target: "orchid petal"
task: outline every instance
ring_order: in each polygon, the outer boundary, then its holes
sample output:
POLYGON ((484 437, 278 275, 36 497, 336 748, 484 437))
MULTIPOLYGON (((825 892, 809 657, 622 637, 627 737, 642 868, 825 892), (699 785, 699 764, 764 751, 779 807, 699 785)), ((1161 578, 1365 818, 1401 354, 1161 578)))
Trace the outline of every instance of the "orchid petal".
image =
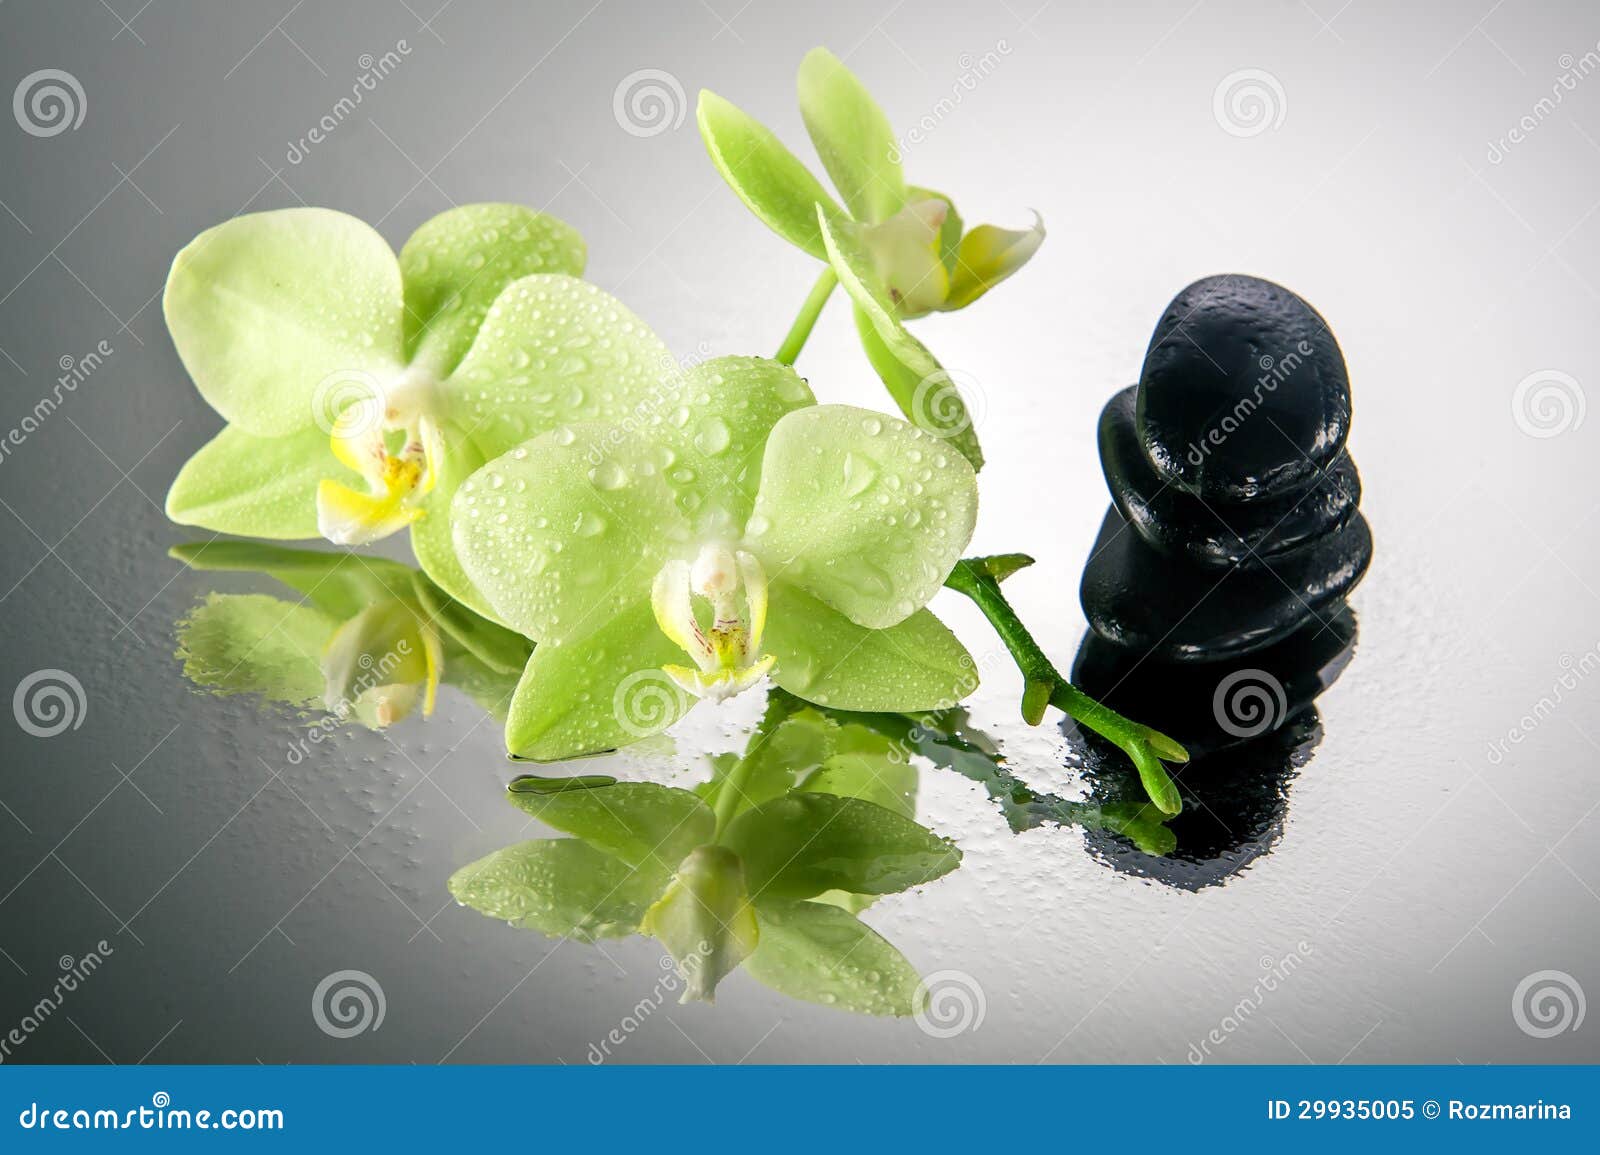
POLYGON ((681 1001, 714 1001, 715 989, 721 979, 738 967, 756 948, 759 935, 756 919, 745 885, 743 868, 738 857, 726 848, 715 844, 698 847, 685 858, 661 898, 646 913, 640 931, 657 938, 676 962, 686 985, 681 1001))
POLYGON ((513 781, 507 796, 521 810, 554 829, 574 836, 637 869, 653 871, 663 887, 675 867, 690 851, 713 837, 716 823, 712 810, 692 792, 645 782, 602 781, 591 786, 588 779, 552 780, 535 775, 513 781))
POLYGON ((637 420, 642 406, 647 413, 656 394, 677 375, 677 367, 668 349, 644 323, 613 297, 590 284, 568 276, 540 274, 514 281, 494 300, 469 352, 441 387, 450 420, 471 438, 486 458, 492 458, 525 441, 558 426, 596 420, 616 424, 637 420))
POLYGON ((950 310, 964 308, 1022 267, 1037 252, 1045 236, 1042 218, 1035 212, 1035 224, 1027 230, 1009 230, 990 225, 978 226, 962 238, 947 298, 940 308, 950 310))
POLYGON ((326 433, 314 426, 283 438, 258 437, 230 424, 193 455, 182 468, 166 496, 166 515, 175 522, 227 533, 280 540, 313 538, 319 535, 315 491, 319 481, 340 471, 330 451, 326 433))
MULTIPOLYGON (((780 419, 768 439, 760 492, 750 526, 750 546, 773 576, 805 589, 861 626, 877 629, 895 625, 923 607, 939 588, 971 538, 977 511, 976 478, 966 459, 943 442, 905 422, 854 407, 831 405, 802 409, 780 419)), ((775 607, 768 629, 773 630, 780 615, 775 607)))
POLYGON ((921 712, 950 707, 976 690, 979 680, 975 663, 958 639, 929 610, 921 610, 898 624, 884 629, 865 629, 802 590, 781 581, 772 586, 772 609, 765 646, 776 661, 774 682, 799 698, 838 709, 866 712, 921 712))
POLYGON ((311 606, 260 594, 226 594, 213 592, 177 623, 178 658, 182 661, 184 676, 196 685, 217 695, 256 694, 270 700, 298 706, 320 705, 325 683, 318 658, 337 625, 336 619, 311 606))
POLYGON ((695 660, 702 669, 714 668, 715 656, 709 643, 694 616, 690 584, 690 564, 682 559, 675 559, 666 563, 657 574, 652 587, 652 608, 657 624, 666 637, 695 660))
POLYGON ((316 486, 317 530, 331 542, 344 545, 364 545, 381 539, 406 528, 423 515, 423 509, 405 503, 402 494, 372 494, 357 491, 340 482, 325 478, 316 486))
POLYGON ((554 761, 605 751, 632 743, 670 727, 693 703, 661 669, 681 657, 681 651, 657 628, 647 598, 611 617, 581 639, 538 645, 513 696, 505 731, 507 749, 517 756, 537 761, 554 761))
POLYGON ((467 353, 493 301, 508 284, 525 276, 541 273, 582 274, 585 263, 585 245, 577 231, 556 218, 516 204, 485 203, 460 206, 433 217, 412 234, 398 256, 404 286, 406 347, 408 360, 425 365, 437 379, 447 376, 467 353))
POLYGON ((843 216, 842 211, 808 169, 769 130, 727 100, 703 89, 698 100, 697 119, 701 134, 714 165, 746 206, 776 234, 820 260, 828 260, 816 223, 817 211, 843 216))
POLYGON ((940 230, 939 247, 941 258, 948 274, 953 276, 956 270, 959 247, 963 233, 962 219, 952 200, 946 195, 937 191, 917 186, 907 186, 907 200, 932 200, 942 202, 946 210, 940 230))
POLYGON ((871 254, 879 277, 887 291, 897 317, 902 320, 921 316, 943 305, 949 288, 950 276, 943 259, 942 232, 949 211, 947 202, 932 198, 910 202, 892 217, 862 232, 861 240, 871 254))
POLYGON ((984 462, 971 421, 960 398, 949 386, 949 376, 923 344, 907 331, 878 276, 873 258, 856 226, 847 221, 831 222, 818 215, 833 268, 856 306, 857 326, 870 361, 903 412, 911 421, 948 440, 978 469, 984 462), (928 404, 930 397, 938 397, 941 408, 935 412, 928 404))
POLYGON ((863 1014, 903 1017, 917 1013, 925 999, 919 974, 897 949, 850 913, 819 901, 762 900, 756 906, 760 937, 755 951, 746 962, 745 971, 759 982, 787 996, 863 1014))
POLYGON ((635 870, 577 838, 533 840, 499 850, 457 871, 449 880, 448 888, 457 901, 485 915, 551 936, 586 942, 635 934, 646 910, 659 893, 660 879, 654 872, 635 870))
POLYGON ((411 525, 410 544, 417 561, 430 579, 453 598, 489 620, 499 620, 487 600, 471 581, 455 551, 450 517, 452 500, 459 485, 484 463, 485 459, 470 438, 447 425, 442 437, 449 448, 435 468, 435 488, 419 504, 423 515, 411 525))
MULTIPOLYGON (((652 583, 661 566, 688 543, 688 526, 676 509, 674 493, 661 474, 661 447, 630 438, 615 439, 615 427, 585 424, 553 431, 490 462, 461 485, 452 504, 453 541, 468 576, 505 623, 541 643, 579 639, 601 628, 627 607, 643 603, 648 614, 652 583)), ((652 623, 650 632, 670 645, 652 623)))
POLYGON ((377 389, 400 370, 403 354, 401 277, 393 252, 377 232, 354 217, 324 209, 296 208, 240 216, 202 233, 176 256, 166 284, 163 308, 177 351, 202 394, 229 422, 259 436, 284 435, 339 416, 333 407, 353 388, 377 389))
POLYGON ((670 449, 673 460, 665 469, 666 480, 678 491, 678 505, 701 538, 737 537, 748 519, 758 491, 766 439, 773 425, 789 412, 815 404, 815 398, 806 382, 790 367, 766 358, 729 356, 712 359, 692 367, 669 393, 662 393, 661 417, 645 431, 670 449))
POLYGON ((888 119, 862 83, 826 48, 811 49, 800 65, 797 81, 799 103, 807 130, 827 172, 853 217, 868 224, 884 220, 899 212, 906 200, 906 189, 900 163, 900 152, 888 119))

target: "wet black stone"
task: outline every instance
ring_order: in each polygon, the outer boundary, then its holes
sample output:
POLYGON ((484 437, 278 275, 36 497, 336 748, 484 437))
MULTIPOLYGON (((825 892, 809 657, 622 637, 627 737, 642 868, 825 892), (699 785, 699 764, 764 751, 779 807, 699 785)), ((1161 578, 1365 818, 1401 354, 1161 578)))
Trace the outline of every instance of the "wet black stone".
MULTIPOLYGON (((1196 787, 1185 782, 1187 772, 1177 778, 1184 800, 1183 812, 1164 823, 1176 842, 1172 851, 1163 855, 1148 854, 1122 835, 1105 828, 1087 830, 1084 843, 1092 855, 1114 871, 1190 892, 1227 884, 1272 852, 1283 836, 1292 786, 1322 740, 1323 730, 1317 709, 1310 707, 1273 732, 1214 759, 1194 775, 1196 787)), ((1135 797, 1142 787, 1118 749, 1096 739, 1094 751, 1087 756, 1085 777, 1091 781, 1090 803, 1135 797)))
MULTIPOLYGON (((1074 683, 1099 700, 1180 740, 1192 756, 1188 764, 1169 766, 1185 802, 1181 814, 1164 822, 1176 845, 1159 856, 1113 828, 1088 828, 1085 841, 1095 856, 1114 869, 1189 891, 1226 883, 1270 851, 1282 836, 1292 784, 1311 761, 1324 732, 1314 701, 1351 663, 1357 640, 1357 623, 1348 605, 1319 621, 1313 620, 1272 646, 1223 663, 1176 663, 1144 660, 1088 631, 1070 675, 1074 683)), ((1061 728, 1081 757, 1091 805, 1114 808, 1145 797, 1136 772, 1119 749, 1065 718, 1061 728)))
POLYGON ((1353 657, 1357 634, 1355 615, 1347 605, 1339 605, 1270 646, 1224 661, 1203 663, 1142 660, 1137 652, 1107 641, 1092 630, 1086 633, 1071 670, 1071 681, 1095 699, 1176 739, 1190 752, 1191 763, 1176 769, 1182 784, 1202 793, 1211 770, 1226 761, 1212 756, 1257 742, 1305 711, 1340 676, 1353 657))
POLYGON ((1283 496, 1243 503, 1201 498, 1163 480, 1144 456, 1135 425, 1136 386, 1116 393, 1103 409, 1099 427, 1099 447, 1103 471, 1116 507, 1146 542, 1163 553, 1213 567, 1279 558, 1317 538, 1338 531, 1356 514, 1360 496, 1360 480, 1348 453, 1342 452, 1307 488, 1283 496))
POLYGON ((1174 297, 1156 328, 1147 351, 1139 385, 1136 428, 1151 463, 1161 477, 1210 500, 1246 500, 1286 494, 1311 483, 1334 462, 1343 446, 1351 423, 1350 392, 1345 364, 1337 343, 1320 315, 1298 295, 1272 282, 1243 275, 1223 275, 1197 281, 1174 297))
POLYGON ((1237 566, 1221 570, 1164 555, 1146 543, 1113 506, 1108 511, 1080 586, 1080 599, 1091 626, 1102 637, 1149 658, 1174 661, 1215 661, 1258 650, 1284 638, 1308 620, 1330 615, 1363 575, 1371 559, 1372 539, 1365 519, 1358 512, 1344 528, 1285 557, 1249 567, 1237 566))

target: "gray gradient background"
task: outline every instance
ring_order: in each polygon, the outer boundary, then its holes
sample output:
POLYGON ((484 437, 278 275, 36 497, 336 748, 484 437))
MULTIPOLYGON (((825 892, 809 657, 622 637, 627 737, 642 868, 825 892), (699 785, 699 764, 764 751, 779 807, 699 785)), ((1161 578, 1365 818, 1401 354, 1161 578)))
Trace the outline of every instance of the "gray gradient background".
MULTIPOLYGON (((83 83, 88 109, 79 129, 37 139, 0 115, 0 426, 13 427, 53 385, 59 361, 110 342, 108 362, 2 464, 0 691, 41 667, 70 670, 88 693, 82 727, 45 741, 0 724, 0 1032, 49 990, 59 963, 108 939, 115 954, 12 1061, 580 1061, 662 975, 653 943, 556 944, 454 907, 443 884, 455 867, 529 833, 499 792, 508 774, 495 727, 453 695, 433 721, 345 739, 297 766, 284 759, 303 722, 193 692, 172 662, 172 622, 212 584, 168 562, 160 496, 182 461, 220 424, 187 382, 162 325, 158 297, 168 261, 198 231, 240 211, 316 203, 364 216, 396 243, 454 202, 518 199, 562 215, 589 239, 589 276, 649 320, 677 352, 771 352, 816 271, 738 205, 706 160, 692 123, 636 138, 612 114, 618 82, 647 67, 732 97, 807 155, 791 80, 804 49, 823 42, 848 59, 902 128, 932 113, 973 61, 994 52, 1001 62, 906 155, 911 179, 950 192, 968 220, 1022 224, 1036 207, 1051 233, 1034 264, 987 301, 918 330, 983 403, 984 509, 975 549, 1032 551, 1040 563, 1009 587, 1046 647, 1066 662, 1084 630, 1075 584, 1106 504, 1092 433, 1104 397, 1134 377, 1152 325, 1172 292, 1204 273, 1245 270, 1286 282, 1321 308, 1346 349, 1357 403, 1353 439, 1379 552, 1355 600, 1363 631, 1356 661, 1320 705, 1326 737, 1296 784, 1278 844, 1226 885, 1190 894, 1109 870, 1071 827, 1012 835, 974 784, 939 770, 923 774, 922 818, 962 840, 967 864, 925 891, 884 901, 867 916, 923 970, 961 969, 985 991, 985 1021, 951 1040, 785 1000, 736 975, 715 1006, 662 1009, 616 1051, 620 1061, 1174 1061, 1251 991, 1261 964, 1307 943, 1306 963, 1216 1053, 1223 1061, 1588 1061, 1600 1056, 1600 1016, 1546 1041, 1514 1025, 1511 992, 1529 972, 1557 968, 1600 995, 1600 686, 1583 682, 1498 766, 1486 753, 1600 638, 1594 470, 1600 416, 1547 439, 1526 435, 1512 412, 1518 382, 1553 368, 1592 392, 1600 380, 1600 76, 1585 79, 1497 164, 1486 153, 1600 37, 1600 16, 1589 3, 1044 3, 537 3, 215 3, 10 1, 0 8, 0 96, 37 68, 65 68, 83 83), (372 972, 388 997, 383 1028, 345 1041, 323 1035, 309 1013, 316 982, 343 967, 372 972), (1261 68, 1282 85, 1282 123, 1248 139, 1222 131, 1212 106, 1224 76, 1261 68), (284 155, 377 56, 403 40, 411 55, 301 164, 284 155)), ((993 661, 973 712, 1030 782, 1069 795, 1081 789, 1062 734, 1015 723, 1016 676, 993 661)), ((800 362, 823 399, 881 403, 837 301, 800 362)), ((937 603, 982 660, 994 644, 966 606, 937 603)), ((684 743, 737 741, 718 719, 684 743)))

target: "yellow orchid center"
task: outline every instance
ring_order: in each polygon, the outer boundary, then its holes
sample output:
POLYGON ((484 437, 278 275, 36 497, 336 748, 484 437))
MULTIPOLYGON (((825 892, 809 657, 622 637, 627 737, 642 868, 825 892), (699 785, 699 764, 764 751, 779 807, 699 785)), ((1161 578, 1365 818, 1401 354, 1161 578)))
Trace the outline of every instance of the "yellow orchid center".
POLYGON ((680 559, 669 562, 656 574, 651 601, 659 627, 696 662, 696 669, 671 664, 662 668, 683 690, 697 697, 721 702, 756 684, 774 666, 774 657, 760 653, 767 608, 767 577, 755 555, 720 544, 703 545, 693 562, 680 559), (697 612, 696 598, 707 604, 704 619, 697 612))
POLYGON ((317 497, 319 530, 332 542, 348 545, 366 544, 408 527, 425 513, 421 503, 434 488, 445 449, 439 425, 424 406, 431 392, 425 379, 407 373, 376 397, 366 397, 346 407, 335 421, 330 444, 336 459, 366 480, 365 492, 330 478, 319 482, 317 497))

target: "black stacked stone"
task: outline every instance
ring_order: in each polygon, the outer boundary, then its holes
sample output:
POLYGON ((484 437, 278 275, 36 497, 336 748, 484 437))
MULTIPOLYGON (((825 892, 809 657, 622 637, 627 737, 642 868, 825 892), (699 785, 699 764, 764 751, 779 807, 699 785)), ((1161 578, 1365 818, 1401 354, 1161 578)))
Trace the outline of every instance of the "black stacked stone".
POLYGON ((1370 531, 1358 508, 1361 482, 1344 447, 1352 415, 1345 361, 1326 323, 1306 301, 1279 285, 1249 276, 1227 275, 1198 280, 1173 299, 1152 335, 1139 383, 1114 395, 1101 414, 1098 445, 1112 501, 1082 580, 1080 598, 1094 632, 1109 643, 1158 661, 1199 662, 1233 659, 1280 642, 1313 620, 1327 621, 1364 574, 1373 551, 1370 531))

